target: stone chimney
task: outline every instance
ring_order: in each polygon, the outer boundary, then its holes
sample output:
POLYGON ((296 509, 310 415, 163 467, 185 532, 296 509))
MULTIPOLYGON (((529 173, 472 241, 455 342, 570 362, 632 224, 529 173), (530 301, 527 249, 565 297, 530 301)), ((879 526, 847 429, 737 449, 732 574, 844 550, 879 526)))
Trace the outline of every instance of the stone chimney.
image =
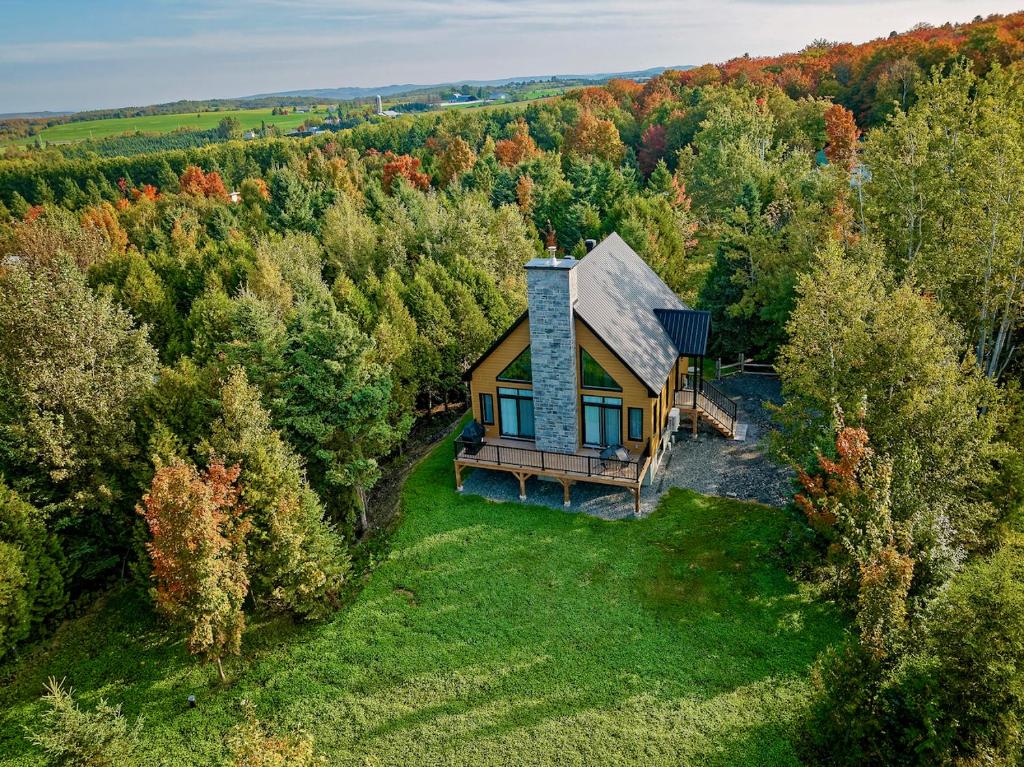
POLYGON ((571 257, 559 259, 554 248, 548 247, 549 257, 532 260, 526 265, 533 387, 536 446, 541 450, 562 453, 575 453, 579 443, 576 342, 573 308, 576 298, 576 266, 580 263, 571 257))

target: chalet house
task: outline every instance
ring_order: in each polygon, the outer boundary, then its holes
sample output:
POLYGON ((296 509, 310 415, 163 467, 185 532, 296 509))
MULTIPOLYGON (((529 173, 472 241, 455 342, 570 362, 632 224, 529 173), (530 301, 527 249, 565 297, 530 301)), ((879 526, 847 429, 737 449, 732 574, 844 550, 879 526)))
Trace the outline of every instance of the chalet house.
POLYGON ((702 370, 710 326, 709 313, 688 309, 673 292, 616 233, 596 245, 588 241, 589 252, 582 259, 558 258, 552 248, 548 258, 535 259, 526 264, 528 311, 467 371, 474 421, 455 443, 456 485, 462 490, 461 473, 466 466, 514 473, 520 483, 520 498, 525 500, 525 479, 537 475, 561 482, 567 506, 573 482, 584 481, 621 486, 631 491, 638 511, 642 481, 653 477, 683 417, 689 419, 695 432, 701 418, 725 435, 734 435, 737 406, 703 378, 702 370))

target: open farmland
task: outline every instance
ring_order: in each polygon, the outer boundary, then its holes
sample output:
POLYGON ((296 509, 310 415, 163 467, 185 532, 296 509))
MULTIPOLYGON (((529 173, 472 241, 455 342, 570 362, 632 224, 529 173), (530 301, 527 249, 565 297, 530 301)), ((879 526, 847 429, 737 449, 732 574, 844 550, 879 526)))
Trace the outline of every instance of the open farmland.
MULTIPOLYGON (((131 132, 168 133, 179 129, 208 130, 215 128, 226 117, 234 117, 239 121, 243 130, 260 128, 263 121, 268 125, 275 125, 282 130, 290 130, 299 126, 309 117, 310 113, 291 113, 287 115, 272 115, 269 108, 246 110, 214 111, 197 113, 154 115, 126 118, 118 118, 73 122, 47 128, 38 134, 42 141, 54 143, 67 143, 92 139, 99 139, 131 132)), ((33 139, 19 139, 17 143, 30 143, 33 139)))

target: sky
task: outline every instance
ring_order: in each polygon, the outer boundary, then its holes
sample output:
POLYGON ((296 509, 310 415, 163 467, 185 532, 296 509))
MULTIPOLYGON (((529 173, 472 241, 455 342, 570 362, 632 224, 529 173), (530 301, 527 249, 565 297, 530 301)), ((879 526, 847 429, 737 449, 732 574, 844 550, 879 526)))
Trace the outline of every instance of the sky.
POLYGON ((763 55, 798 50, 815 38, 860 42, 909 28, 918 22, 968 21, 978 14, 1005 13, 1024 8, 1024 2, 949 0, 607 0, 205 0, 0 0, 0 113, 145 105, 176 100, 239 96, 295 89, 438 82, 552 74, 627 71, 652 67, 719 62, 744 53, 763 55))

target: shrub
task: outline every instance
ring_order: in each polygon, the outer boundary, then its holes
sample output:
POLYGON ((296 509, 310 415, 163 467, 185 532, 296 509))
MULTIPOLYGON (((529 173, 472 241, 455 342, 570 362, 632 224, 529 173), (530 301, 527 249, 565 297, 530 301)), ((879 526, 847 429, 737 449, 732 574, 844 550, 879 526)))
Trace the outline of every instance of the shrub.
POLYGON ((816 665, 811 679, 816 693, 802 743, 808 762, 838 765, 873 765, 892 764, 917 765, 987 763, 1018 764, 1024 735, 1024 544, 1010 541, 988 559, 977 562, 960 573, 928 609, 919 631, 923 641, 900 657, 881 658, 864 642, 826 653, 816 665))
POLYGON ((31 741, 46 753, 51 763, 60 767, 124 767, 138 763, 136 758, 141 728, 141 718, 130 724, 122 714, 119 706, 111 706, 102 698, 94 711, 83 711, 74 701, 72 687, 65 688, 63 682, 51 677, 46 684, 43 699, 49 706, 41 717, 41 729, 29 733, 31 741))
POLYGON ((303 733, 294 733, 282 736, 272 734, 261 722, 256 719, 251 704, 242 703, 246 720, 230 732, 226 740, 231 754, 230 764, 234 767, 310 767, 326 763, 314 756, 313 741, 303 733))

